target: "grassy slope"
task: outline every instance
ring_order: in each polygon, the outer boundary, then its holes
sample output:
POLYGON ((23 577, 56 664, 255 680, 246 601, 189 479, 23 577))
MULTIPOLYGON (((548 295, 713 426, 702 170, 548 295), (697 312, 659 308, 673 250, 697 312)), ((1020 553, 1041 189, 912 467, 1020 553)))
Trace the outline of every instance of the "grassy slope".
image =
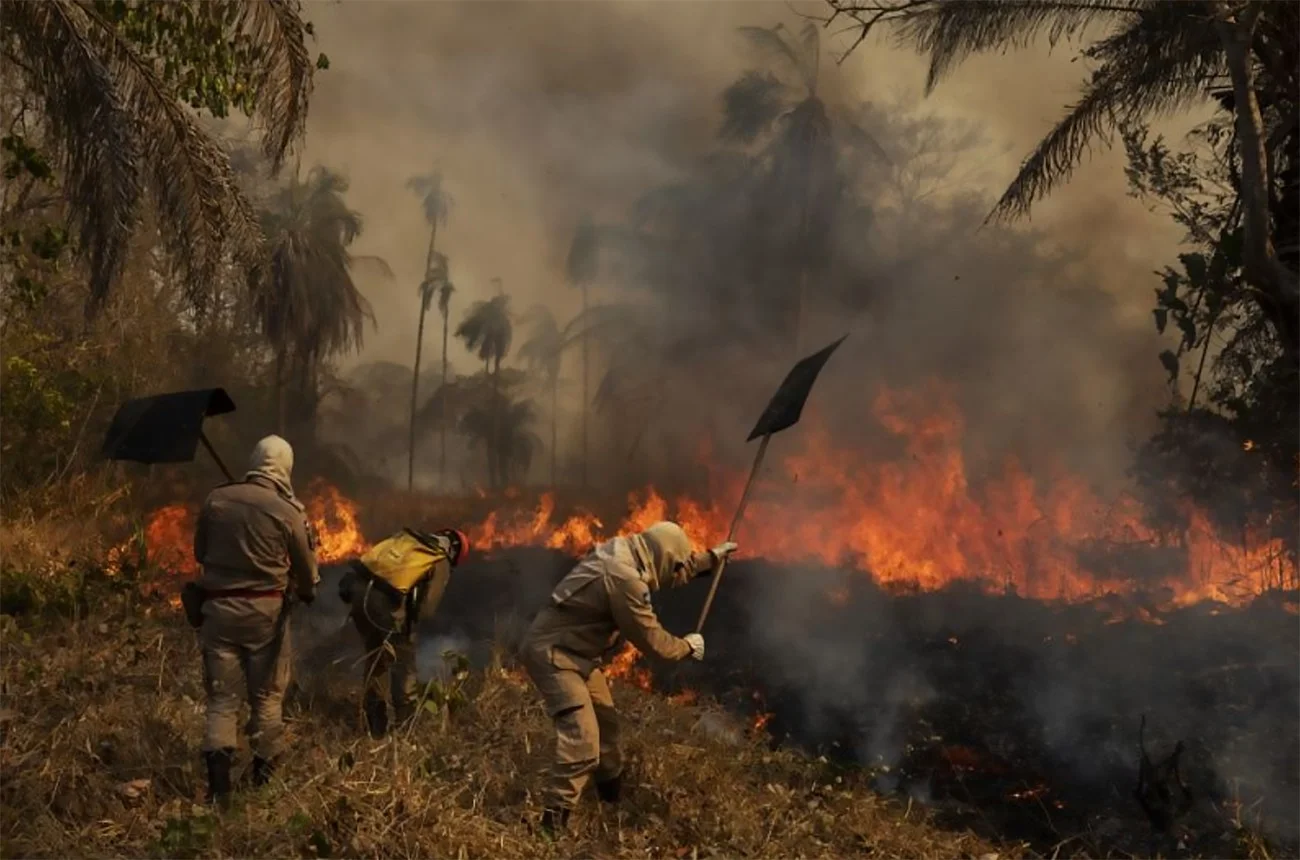
POLYGON ((630 794, 617 812, 588 801, 576 816, 572 835, 552 844, 533 832, 540 779, 550 744, 548 724, 531 689, 517 672, 498 668, 468 675, 457 708, 424 714, 409 735, 376 744, 358 736, 354 679, 329 677, 291 704, 293 751, 272 786, 243 794, 233 810, 218 818, 196 803, 204 788, 197 748, 202 728, 202 695, 198 653, 192 633, 172 617, 155 620, 127 607, 107 605, 84 621, 35 632, 19 630, 4 616, 3 710, 0 714, 0 853, 7 857, 129 856, 638 857, 750 856, 1011 857, 1021 850, 934 828, 919 810, 902 807, 873 795, 849 772, 744 738, 742 731, 705 731, 700 725, 725 726, 725 717, 702 707, 682 706, 619 684, 615 694, 627 722, 630 794))

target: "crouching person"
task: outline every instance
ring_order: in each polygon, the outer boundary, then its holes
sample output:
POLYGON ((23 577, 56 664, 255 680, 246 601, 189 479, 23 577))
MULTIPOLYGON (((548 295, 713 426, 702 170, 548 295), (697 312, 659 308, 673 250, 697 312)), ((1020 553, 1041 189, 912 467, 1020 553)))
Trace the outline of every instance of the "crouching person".
POLYGON ((303 507, 294 494, 290 479, 293 465, 293 448, 279 436, 269 436, 257 443, 244 481, 220 486, 209 494, 200 512, 194 536, 194 553, 201 570, 197 583, 186 590, 186 609, 200 629, 206 699, 206 724, 203 751, 207 768, 209 801, 224 805, 231 791, 231 769, 237 741, 242 695, 246 690, 252 715, 248 725, 253 753, 253 783, 260 786, 268 782, 284 745, 282 705, 291 667, 287 598, 291 593, 307 604, 314 600, 318 578, 313 542, 303 507))
POLYGON ((663 629, 650 602, 650 594, 663 585, 678 586, 712 570, 737 547, 727 542, 708 552, 694 553, 685 532, 675 523, 661 522, 638 534, 608 541, 595 548, 556 586, 547 605, 536 615, 521 649, 521 657, 553 721, 556 738, 553 761, 547 778, 542 828, 551 834, 566 827, 570 813, 590 778, 595 777, 598 796, 607 803, 620 800, 623 758, 619 721, 601 665, 624 642, 624 637, 641 651, 665 660, 704 659, 704 640, 697 632, 679 638, 663 629))
POLYGON ((453 529, 425 532, 407 528, 379 543, 355 562, 339 584, 340 598, 352 604, 351 617, 366 649, 363 709, 369 734, 378 740, 390 729, 389 710, 384 687, 390 688, 394 720, 400 725, 414 716, 417 682, 415 652, 415 628, 421 616, 435 613, 453 569, 467 558, 470 544, 464 534, 453 529))

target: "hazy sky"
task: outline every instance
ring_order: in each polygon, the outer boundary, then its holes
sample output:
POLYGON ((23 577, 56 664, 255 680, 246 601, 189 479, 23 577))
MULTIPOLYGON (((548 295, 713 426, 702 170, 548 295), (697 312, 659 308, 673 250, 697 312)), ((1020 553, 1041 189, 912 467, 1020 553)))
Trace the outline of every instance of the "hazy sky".
MULTIPOLYGON (((573 225, 585 210, 607 219, 618 218, 639 194, 674 177, 688 158, 708 148, 717 133, 721 90, 742 71, 758 64, 752 49, 735 31, 740 25, 802 24, 789 4, 746 2, 402 2, 359 0, 346 3, 313 3, 306 8, 332 66, 318 76, 310 117, 305 163, 325 162, 351 177, 350 203, 366 217, 357 252, 383 255, 397 275, 392 282, 368 276, 362 282, 379 322, 361 359, 412 360, 417 288, 428 236, 417 200, 404 186, 408 177, 439 165, 457 204, 438 244, 450 257, 459 308, 490 294, 489 278, 501 276, 519 311, 545 297, 564 318, 576 302, 564 285, 561 268, 573 225)), ((985 141, 957 167, 961 190, 980 189, 992 200, 1014 173, 1020 160, 1074 98, 1085 71, 1067 45, 1050 57, 1044 48, 972 59, 928 98, 923 98, 924 63, 876 38, 864 44, 837 69, 832 63, 848 37, 828 35, 823 44, 827 99, 877 102, 976 123, 985 141)), ((1097 271, 1099 286, 1121 295, 1127 313, 1149 319, 1154 270, 1173 257, 1178 229, 1125 196, 1122 151, 1098 151, 1068 185, 1036 208, 1033 224, 1097 271)), ((821 4, 803 3, 796 8, 822 14, 821 4)))

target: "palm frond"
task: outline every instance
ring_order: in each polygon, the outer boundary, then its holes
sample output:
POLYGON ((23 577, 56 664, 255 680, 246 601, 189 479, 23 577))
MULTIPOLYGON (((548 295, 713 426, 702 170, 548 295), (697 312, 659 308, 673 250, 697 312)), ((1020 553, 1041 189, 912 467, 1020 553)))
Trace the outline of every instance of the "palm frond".
POLYGON ((1125 121, 1170 112, 1188 106, 1205 95, 1200 81, 1222 70, 1222 51, 1213 28, 1189 25, 1185 4, 1156 3, 1141 12, 1131 26, 1092 47, 1088 54, 1101 63, 1084 90, 1083 96, 1030 155, 991 213, 990 219, 1026 214, 1034 203, 1070 175, 1092 142, 1119 128, 1125 121))
POLYGON ((263 147, 274 175, 280 168, 291 144, 304 133, 313 81, 314 68, 306 44, 306 29, 296 4, 280 0, 265 0, 265 2, 241 2, 236 27, 237 36, 259 46, 262 59, 262 68, 258 77, 257 115, 263 127, 263 147))
POLYGON ((1067 4, 1054 0, 945 0, 922 5, 901 15, 897 34, 899 41, 931 56, 925 91, 930 92, 944 76, 973 53, 1008 47, 1025 47, 1045 31, 1050 43, 1074 36, 1088 26, 1100 22, 1123 22, 1155 5, 1161 5, 1161 0, 1079 0, 1067 4))
POLYGON ((446 190, 441 173, 436 170, 429 174, 410 177, 405 184, 407 188, 421 198, 421 202, 426 220, 430 225, 445 224, 455 203, 454 197, 446 190))
POLYGON ((454 285, 448 280, 439 285, 438 290, 438 307, 441 314, 445 316, 449 313, 450 303, 451 298, 456 289, 454 285))
MULTIPOLYGON (((188 301, 201 307, 219 270, 231 256, 254 278, 259 270, 260 234, 251 208, 241 194, 227 154, 199 127, 196 116, 180 103, 152 60, 142 54, 92 2, 52 0, 5 8, 6 55, 42 103, 79 238, 78 248, 91 269, 87 313, 94 313, 107 296, 121 268, 125 244, 135 225, 139 198, 146 189, 157 206, 165 253, 178 269, 188 301)), ((273 165, 278 165, 291 141, 302 132, 312 75, 305 44, 305 29, 294 3, 233 2, 221 4, 230 14, 232 37, 252 42, 257 48, 253 79, 259 93, 256 116, 264 132, 264 148, 273 165)))
POLYGON ((724 140, 750 143, 770 128, 775 121, 787 108, 787 89, 773 74, 750 70, 726 88, 723 94, 723 124, 719 134, 724 140))
POLYGON ((279 348, 288 352, 300 366, 314 367, 324 358, 362 348, 366 323, 374 324, 372 308, 353 282, 352 271, 358 264, 370 263, 391 274, 388 264, 376 257, 352 257, 347 248, 363 229, 360 216, 348 208, 343 196, 348 186, 345 176, 323 167, 311 170, 305 183, 292 179, 271 198, 271 206, 263 214, 263 224, 268 238, 270 278, 254 295, 253 301, 263 333, 279 348))
POLYGON ((462 321, 455 330, 456 337, 464 341, 468 350, 476 353, 481 361, 501 361, 509 354, 513 336, 513 328, 509 307, 509 297, 502 293, 487 300, 480 300, 471 305, 462 321))
POLYGON ((24 62, 14 64, 41 102, 52 135, 79 240, 79 248, 89 265, 91 306, 100 304, 124 265, 126 245, 134 225, 141 192, 137 147, 129 106, 115 84, 113 75, 88 35, 88 23, 77 5, 63 0, 44 3, 21 3, 4 9, 6 38, 14 38, 24 62))
POLYGON ((805 84, 811 94, 816 94, 819 76, 820 60, 820 29, 813 21, 806 21, 800 37, 801 45, 801 54, 804 64, 804 76, 805 84))
POLYGON ((806 58, 801 55, 800 45, 786 38, 784 25, 779 24, 771 28, 747 26, 738 28, 738 31, 762 53, 785 61, 807 86, 811 87, 811 81, 808 74, 808 63, 806 58))

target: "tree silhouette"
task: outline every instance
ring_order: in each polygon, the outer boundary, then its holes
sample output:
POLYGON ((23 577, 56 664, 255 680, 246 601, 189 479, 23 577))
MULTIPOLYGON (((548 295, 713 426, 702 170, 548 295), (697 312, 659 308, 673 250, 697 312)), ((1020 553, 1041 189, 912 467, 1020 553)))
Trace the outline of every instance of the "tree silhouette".
MULTIPOLYGON (((501 396, 501 363, 509 353, 513 332, 508 296, 500 292, 489 300, 475 302, 469 309, 456 331, 456 336, 463 340, 467 349, 484 362, 484 373, 489 379, 496 395, 491 402, 500 406, 505 399, 501 396)), ((497 456, 498 446, 489 444, 488 449, 490 480, 494 489, 504 486, 503 464, 497 456)))
POLYGON ((284 434, 287 424, 285 386, 292 385, 297 419, 309 423, 314 413, 320 369, 326 359, 361 348, 366 321, 374 322, 370 306, 353 281, 353 267, 369 263, 391 278, 391 270, 383 260, 373 257, 355 257, 347 250, 363 228, 360 215, 346 206, 347 180, 325 167, 313 167, 304 183, 296 176, 272 195, 261 217, 267 241, 268 275, 253 301, 260 328, 274 349, 277 428, 284 434))
MULTIPOLYGON (((417 332, 416 352, 412 380, 408 448, 408 491, 413 490, 413 482, 416 436, 416 416, 418 400, 419 374, 421 369, 423 338, 426 315, 436 296, 440 300, 444 293, 449 297, 454 288, 450 281, 446 255, 432 250, 426 262, 426 272, 419 288, 420 308, 417 332)), ((445 364, 445 328, 444 324, 444 351, 443 360, 445 364)))
MULTIPOLYGON (((441 283, 437 290, 437 302, 443 325, 442 330, 441 377, 440 384, 443 389, 447 386, 448 368, 448 349, 450 302, 456 287, 448 280, 441 283)), ((440 428, 439 475, 440 481, 446 483, 446 444, 447 430, 445 422, 440 428)))
POLYGON ((820 49, 819 27, 808 21, 798 35, 779 24, 771 28, 744 27, 739 31, 783 74, 782 78, 770 71, 749 70, 723 93, 724 118, 720 134, 724 140, 745 145, 758 144, 757 160, 763 176, 762 196, 771 204, 761 211, 775 233, 794 237, 786 241, 789 259, 794 261, 797 281, 789 316, 790 334, 796 354, 800 349, 810 276, 828 255, 834 201, 839 189, 836 150, 830 117, 819 95, 820 49))
POLYGON ((5 7, 1 56, 38 103, 42 121, 41 144, 51 150, 78 240, 76 246, 88 264, 91 283, 86 313, 93 314, 109 295, 123 267, 143 198, 148 194, 156 208, 163 249, 180 270, 187 298, 200 305, 232 256, 249 274, 259 272, 262 237, 255 214, 240 192, 227 155, 202 127, 193 107, 223 118, 232 108, 257 117, 264 128, 263 149, 273 168, 278 168, 290 144, 303 133, 314 68, 305 43, 308 32, 297 3, 228 2, 138 4, 45 0, 5 7))
POLYGON ((557 456, 558 388, 561 360, 567 341, 549 308, 539 305, 529 310, 521 319, 521 323, 531 326, 528 337, 520 348, 518 354, 532 370, 540 373, 550 393, 551 430, 550 435, 550 481, 553 489, 557 482, 557 456))

